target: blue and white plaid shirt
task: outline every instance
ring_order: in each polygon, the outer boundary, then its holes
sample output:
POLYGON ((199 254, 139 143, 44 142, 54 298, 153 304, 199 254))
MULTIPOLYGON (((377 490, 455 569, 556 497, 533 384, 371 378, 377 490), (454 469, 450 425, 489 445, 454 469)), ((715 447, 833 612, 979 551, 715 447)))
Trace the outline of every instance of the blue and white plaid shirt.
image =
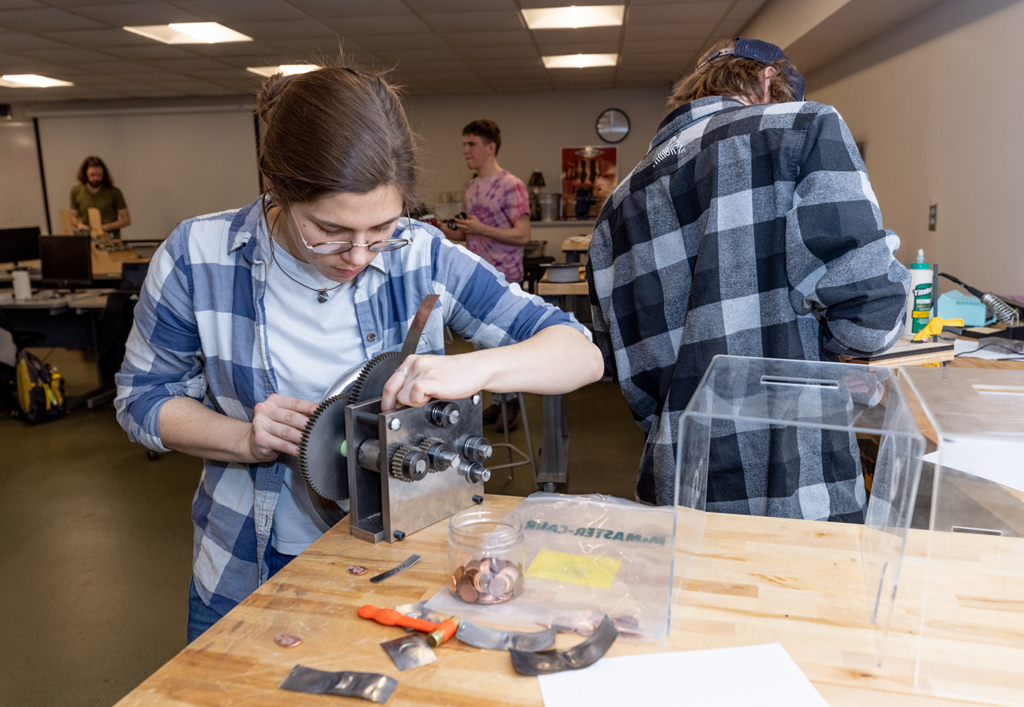
MULTIPOLYGON (((259 200, 243 208, 183 221, 157 252, 139 300, 123 366, 118 376, 117 418, 132 439, 158 451, 168 451, 159 438, 159 412, 165 401, 186 395, 231 418, 252 421, 254 406, 278 390, 274 370, 268 354, 264 297, 268 259, 268 235, 259 200)), ((431 226, 403 221, 394 237, 412 238, 412 246, 377 256, 355 282, 355 302, 365 358, 399 348, 423 297, 438 293, 442 317, 430 317, 417 353, 444 354, 444 326, 448 326, 478 347, 495 347, 525 340, 547 326, 565 324, 587 333, 571 316, 508 284, 488 263, 447 241, 431 226)), ((204 472, 193 502, 195 581, 202 600, 218 612, 226 613, 269 577, 264 558, 285 469, 278 461, 251 465, 204 459, 204 472)))

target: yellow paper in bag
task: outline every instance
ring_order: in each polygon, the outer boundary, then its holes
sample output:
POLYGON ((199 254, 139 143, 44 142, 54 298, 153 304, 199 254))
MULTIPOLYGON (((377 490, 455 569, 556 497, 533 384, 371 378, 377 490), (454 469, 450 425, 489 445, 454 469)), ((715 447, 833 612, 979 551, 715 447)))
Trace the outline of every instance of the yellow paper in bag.
POLYGON ((540 549, 527 571, 525 576, 542 578, 562 582, 566 582, 605 590, 611 586, 621 564, 621 559, 593 556, 582 556, 556 552, 546 549, 540 549))

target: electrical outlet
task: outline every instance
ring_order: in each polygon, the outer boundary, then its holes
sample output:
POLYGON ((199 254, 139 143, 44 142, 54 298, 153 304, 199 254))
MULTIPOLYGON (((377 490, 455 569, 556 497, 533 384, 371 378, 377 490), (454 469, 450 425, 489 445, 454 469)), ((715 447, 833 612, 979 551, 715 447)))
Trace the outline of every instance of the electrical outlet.
POLYGON ((932 231, 936 231, 937 211, 937 203, 931 203, 929 209, 928 230, 932 231))

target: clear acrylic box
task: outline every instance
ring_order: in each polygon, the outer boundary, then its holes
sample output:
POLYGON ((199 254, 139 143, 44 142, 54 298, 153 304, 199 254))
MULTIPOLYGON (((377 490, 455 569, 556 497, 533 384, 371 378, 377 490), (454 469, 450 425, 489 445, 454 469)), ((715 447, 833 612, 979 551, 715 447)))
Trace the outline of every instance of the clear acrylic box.
MULTIPOLYGON (((873 629, 878 664, 884 651, 920 475, 925 442, 892 369, 862 365, 724 356, 715 357, 680 419, 677 455, 677 557, 685 561, 698 553, 706 510, 804 518, 827 521, 830 509, 856 503, 864 525, 860 552, 866 590, 851 593, 849 611, 864 613, 864 625, 873 629), (771 493, 757 496, 746 505, 709 498, 708 473, 713 463, 718 474, 727 465, 729 450, 738 450, 745 478, 764 476, 771 493), (873 457, 874 469, 868 494, 861 459, 873 457), (829 476, 838 468, 849 472, 841 480, 829 476), (803 485, 799 479, 819 478, 822 483, 803 485), (821 518, 813 515, 825 508, 821 518)), ((856 514, 843 514, 846 521, 857 522, 856 514)))
POLYGON ((921 551, 926 569, 915 670, 915 685, 924 692, 978 704, 1024 705, 1024 370, 957 368, 907 368, 902 372, 921 404, 938 440, 933 482, 928 541, 921 551))

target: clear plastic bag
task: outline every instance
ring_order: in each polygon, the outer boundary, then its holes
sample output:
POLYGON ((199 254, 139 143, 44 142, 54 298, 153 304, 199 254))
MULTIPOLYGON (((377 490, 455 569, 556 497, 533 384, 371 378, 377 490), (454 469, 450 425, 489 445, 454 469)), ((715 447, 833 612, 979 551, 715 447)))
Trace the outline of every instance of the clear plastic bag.
POLYGON ((535 624, 588 635, 606 614, 625 640, 660 640, 668 630, 673 566, 675 506, 655 507, 602 495, 573 496, 537 492, 524 500, 514 512, 522 524, 526 565, 524 593, 506 603, 486 606, 466 604, 443 589, 428 602, 429 607, 441 613, 503 624, 535 624))

